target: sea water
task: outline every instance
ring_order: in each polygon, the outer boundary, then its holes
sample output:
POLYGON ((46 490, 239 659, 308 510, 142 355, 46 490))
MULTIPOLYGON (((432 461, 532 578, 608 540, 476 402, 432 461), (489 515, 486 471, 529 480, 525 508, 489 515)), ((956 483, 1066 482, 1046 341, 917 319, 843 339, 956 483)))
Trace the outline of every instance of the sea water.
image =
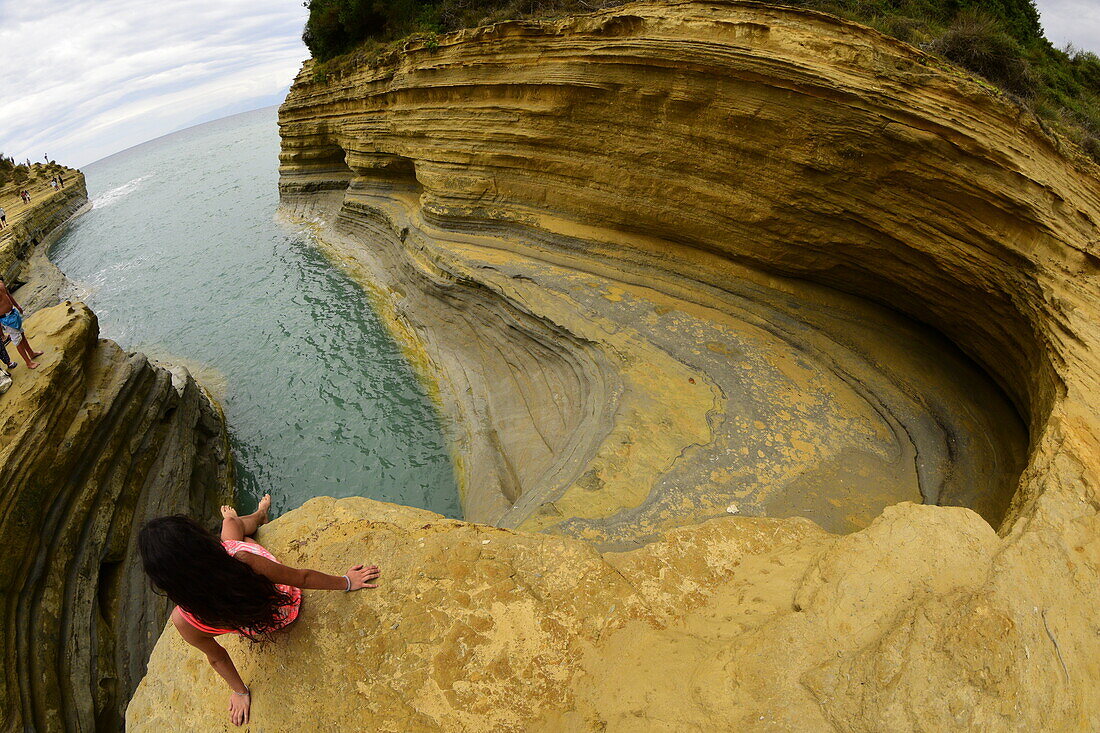
POLYGON ((324 257, 303 229, 276 220, 279 141, 274 107, 200 125, 148 142, 85 167, 92 207, 53 248, 50 256, 75 284, 77 295, 98 313, 102 335, 154 358, 185 363, 220 398, 225 410, 236 461, 240 509, 251 510, 259 496, 270 491, 276 513, 292 509, 312 496, 361 496, 425 508, 453 517, 460 514, 453 471, 435 414, 415 376, 358 285, 324 257))

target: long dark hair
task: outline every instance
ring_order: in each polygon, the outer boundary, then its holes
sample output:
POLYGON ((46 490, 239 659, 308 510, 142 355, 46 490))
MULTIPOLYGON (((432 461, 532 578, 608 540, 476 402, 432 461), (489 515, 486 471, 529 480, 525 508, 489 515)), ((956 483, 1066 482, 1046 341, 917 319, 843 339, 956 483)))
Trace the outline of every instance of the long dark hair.
POLYGON ((152 519, 144 525, 138 536, 138 545, 145 571, 155 586, 165 593, 171 600, 210 627, 235 630, 255 641, 278 627, 282 619, 280 608, 293 600, 270 580, 228 554, 215 536, 183 514, 152 519))

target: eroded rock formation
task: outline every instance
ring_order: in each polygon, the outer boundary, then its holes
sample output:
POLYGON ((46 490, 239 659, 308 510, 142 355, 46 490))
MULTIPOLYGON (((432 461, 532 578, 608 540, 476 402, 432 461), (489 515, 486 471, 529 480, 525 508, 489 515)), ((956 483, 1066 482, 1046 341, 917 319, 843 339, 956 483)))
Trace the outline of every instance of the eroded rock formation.
POLYGON ((39 311, 28 319, 26 328, 35 347, 45 352, 39 370, 16 369, 13 388, 0 397, 0 489, 3 495, 0 535, 5 557, 0 569, 0 628, 3 632, 0 696, 0 727, 4 730, 83 731, 116 730, 169 610, 166 600, 150 592, 133 541, 145 518, 181 511, 195 517, 213 517, 231 487, 228 445, 221 414, 186 371, 165 369, 98 337, 97 318, 82 304, 66 303, 39 311))
MULTIPOLYGON (((745 2, 640 3, 557 21, 504 23, 408 44, 398 53, 316 77, 307 62, 282 109, 282 199, 290 212, 313 220, 332 253, 369 284, 451 420, 467 518, 524 530, 489 529, 366 502, 313 503, 276 521, 261 538, 292 563, 334 568, 363 558, 386 561, 386 591, 352 596, 309 594, 299 627, 266 648, 236 654, 257 692, 255 722, 280 728, 328 718, 382 730, 706 730, 768 728, 807 730, 1095 729, 1100 726, 1100 642, 1094 619, 1100 600, 1100 417, 1097 413, 1100 182, 1094 165, 1061 148, 1023 109, 935 58, 863 27, 818 14, 745 2), (805 515, 848 535, 828 534, 803 518, 728 517, 727 512, 805 515)), ((205 727, 223 716, 224 694, 198 656, 167 634, 127 715, 134 729, 205 727)))
POLYGON ((62 190, 46 192, 36 189, 32 203, 28 208, 21 204, 7 210, 9 226, 0 239, 0 275, 9 285, 22 288, 19 294, 20 303, 30 312, 43 306, 56 304, 64 278, 47 257, 49 247, 63 234, 69 221, 89 209, 85 177, 81 171, 65 168, 64 173, 66 184, 62 190))
POLYGON ((509 23, 454 34, 438 47, 411 43, 401 55, 316 83, 307 65, 282 110, 282 195, 287 209, 328 224, 322 236, 342 258, 363 267, 399 326, 452 421, 466 518, 507 526, 560 531, 623 547, 679 523, 719 516, 730 507, 747 514, 806 515, 839 532, 865 525, 887 505, 905 500, 969 506, 999 525, 1023 464, 1027 436, 1007 398, 955 348, 876 301, 937 327, 984 365, 1025 415, 1032 406, 1025 379, 999 355, 1030 329, 999 288, 988 285, 1007 239, 1052 236, 1015 208, 1033 203, 1037 192, 1014 178, 1006 156, 1030 137, 1064 170, 1072 170, 1017 108, 939 68, 932 58, 866 29, 820 16, 755 5, 651 4, 554 23, 509 23))

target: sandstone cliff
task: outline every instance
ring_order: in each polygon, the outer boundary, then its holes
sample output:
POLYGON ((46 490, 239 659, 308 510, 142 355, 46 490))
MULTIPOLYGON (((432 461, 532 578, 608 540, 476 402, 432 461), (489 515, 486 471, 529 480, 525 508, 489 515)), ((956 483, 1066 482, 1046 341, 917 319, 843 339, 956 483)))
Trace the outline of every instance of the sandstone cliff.
POLYGON ((89 209, 85 177, 81 171, 64 168, 65 188, 54 192, 44 185, 33 187, 32 205, 26 206, 13 195, 3 199, 10 227, 0 233, 0 277, 11 285, 30 285, 18 295, 21 303, 29 312, 57 302, 58 292, 64 281, 62 276, 47 258, 48 249, 64 232, 68 221, 89 209))
MULTIPOLYGON (((354 561, 379 561, 386 571, 381 589, 354 593, 307 591, 299 620, 269 645, 254 647, 237 638, 222 638, 253 692, 252 731, 470 731, 981 730, 1060 730, 1088 728, 1095 659, 1077 654, 1094 633, 1066 616, 1056 598, 1030 588, 1010 587, 1031 569, 971 510, 904 504, 889 508, 867 530, 838 539, 803 519, 727 518, 669 531, 662 539, 626 553, 599 553, 586 541, 457 522, 424 511, 358 499, 319 498, 281 517, 261 531, 259 539, 287 563, 338 572, 354 561)), ((159 641, 126 716, 128 731, 226 730, 227 687, 199 654, 170 627, 159 641)))
POLYGON ((554 22, 509 23, 461 32, 318 83, 306 66, 282 109, 282 199, 287 210, 320 221, 324 242, 372 285, 449 416, 467 519, 508 526, 559 531, 625 547, 675 524, 720 516, 730 507, 747 514, 806 515, 839 532, 864 526, 887 505, 904 500, 970 506, 997 526, 1006 512, 1024 461, 1027 432, 1016 411, 1033 424, 1050 396, 1025 376, 1045 369, 1027 317, 1013 302, 1012 243, 1065 236, 1088 242, 1089 222, 1040 205, 1043 187, 1062 186, 1088 206, 1096 195, 1020 110, 913 49, 853 23, 755 4, 661 3, 554 22), (876 301, 936 327, 989 373, 932 333, 876 301))
POLYGON ((15 369, 13 388, 0 397, 0 489, 3 493, 0 533, 5 558, 0 571, 0 627, 3 631, 0 695, 0 730, 83 731, 118 729, 123 713, 169 610, 166 601, 150 591, 132 543, 144 518, 182 511, 196 517, 211 517, 231 487, 229 453, 222 417, 188 373, 155 366, 139 354, 126 354, 115 343, 99 339, 96 317, 82 304, 66 303, 40 311, 28 319, 26 328, 36 348, 45 352, 38 370, 15 369))
MULTIPOLYGON (((1066 150, 1019 107, 939 60, 860 26, 813 13, 748 2, 639 3, 560 21, 506 23, 408 43, 403 50, 317 79, 307 62, 282 109, 281 195, 286 210, 312 220, 332 254, 369 285, 450 419, 467 518, 519 529, 490 529, 365 502, 316 503, 280 518, 263 536, 287 561, 335 569, 364 557, 387 565, 386 590, 352 597, 310 594, 299 626, 267 648, 236 653, 257 691, 255 727, 280 729, 316 720, 386 730, 815 730, 1100 729, 1100 640, 1093 621, 1100 602, 1100 415, 1097 411, 1100 183, 1095 166, 1066 150)), ((127 714, 134 729, 207 727, 223 716, 224 695, 199 657, 167 634, 127 714)))

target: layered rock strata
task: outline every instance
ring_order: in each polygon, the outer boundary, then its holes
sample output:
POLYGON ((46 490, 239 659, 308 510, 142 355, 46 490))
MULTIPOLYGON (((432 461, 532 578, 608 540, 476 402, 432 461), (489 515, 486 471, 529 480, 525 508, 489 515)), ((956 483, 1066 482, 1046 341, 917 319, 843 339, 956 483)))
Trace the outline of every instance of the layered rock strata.
POLYGON ((48 248, 64 233, 69 222, 90 208, 84 174, 77 170, 65 169, 66 188, 56 191, 35 189, 31 205, 25 207, 21 202, 7 208, 9 228, 0 233, 0 276, 10 285, 22 289, 18 296, 20 302, 29 312, 44 306, 56 304, 59 293, 65 283, 64 277, 47 258, 48 248))
MULTIPOLYGON (((277 520, 260 538, 290 563, 336 570, 362 559, 384 563, 385 590, 352 595, 310 593, 298 624, 268 647, 232 649, 255 693, 255 727, 308 727, 313 721, 383 730, 1091 730, 1100 728, 1100 478, 1099 351, 1100 185, 1095 166, 1061 147, 1021 108, 931 56, 860 26, 822 15, 746 2, 641 3, 559 21, 505 23, 407 44, 399 53, 315 78, 308 62, 282 110, 282 197, 288 210, 314 219, 334 254, 375 286, 378 298, 453 421, 469 517, 596 540, 472 525, 360 500, 316 501, 277 520), (907 485, 928 503, 890 505, 862 529, 840 537, 803 518, 708 517, 737 491, 747 490, 744 512, 763 510, 797 457, 768 463, 767 446, 744 442, 795 425, 795 417, 752 413, 704 352, 726 353, 731 362, 787 375, 739 382, 766 395, 751 409, 815 410, 862 442, 836 446, 827 430, 804 438, 827 455, 860 446, 927 476, 907 485), (764 453, 753 470, 716 451, 717 476, 685 470, 671 485, 660 483, 715 442, 764 453), (1023 419, 1024 436, 949 348, 925 353, 939 333, 998 385, 1023 419), (912 447, 942 442, 949 462, 924 461, 903 442, 912 447), (839 398, 841 387, 883 383, 856 398, 839 398), (746 356, 751 324, 759 328, 757 357, 746 356), (636 516, 664 496, 669 509, 636 516), (748 427, 719 435, 740 416, 748 427)), ((201 657, 167 633, 127 714, 132 729, 209 728, 224 716, 225 692, 201 657)), ((840 470, 813 475, 793 494, 825 497, 790 513, 828 519, 840 470)), ((869 505, 849 525, 863 524, 880 509, 869 505)))
MULTIPOLYGON (((1031 408, 1024 384, 990 339, 1007 326, 958 306, 970 302, 1003 312, 1010 307, 984 285, 990 264, 970 253, 944 267, 923 261, 965 239, 984 252, 1012 221, 1012 211, 989 210, 981 232, 975 204, 936 201, 969 164, 1005 170, 995 157, 955 156, 951 135, 969 134, 970 118, 944 119, 943 107, 993 115, 1015 128, 1019 111, 938 68, 934 59, 852 24, 760 5, 648 4, 567 21, 510 23, 453 34, 438 46, 410 43, 401 54, 318 83, 307 63, 282 109, 282 197, 286 210, 322 223, 324 242, 372 284, 450 417, 466 518, 512 527, 551 529, 622 547, 654 537, 666 527, 732 512, 808 516, 835 532, 863 527, 887 505, 904 500, 969 506, 997 526, 1007 511, 1026 453, 1026 430, 1015 414, 1031 408), (933 324, 989 369, 996 384, 945 339, 873 301, 933 324)), ((997 200, 981 179, 964 195, 997 200)))
POLYGON ((99 339, 97 320, 92 312, 79 303, 65 303, 36 312, 25 325, 35 347, 45 352, 38 370, 15 369, 13 387, 0 398, 0 536, 5 558, 0 570, 0 628, 3 632, 0 692, 0 730, 84 731, 120 729, 124 710, 170 609, 165 599, 152 593, 136 555, 135 536, 144 519, 174 512, 210 518, 231 489, 231 466, 223 417, 187 372, 155 366, 140 354, 127 354, 112 342, 99 339))

